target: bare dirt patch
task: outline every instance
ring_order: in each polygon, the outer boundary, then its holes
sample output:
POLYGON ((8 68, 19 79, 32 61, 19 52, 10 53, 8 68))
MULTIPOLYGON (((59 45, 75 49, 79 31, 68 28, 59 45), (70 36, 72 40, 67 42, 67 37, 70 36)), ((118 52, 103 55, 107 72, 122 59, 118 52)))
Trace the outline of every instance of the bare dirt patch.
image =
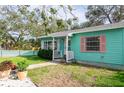
POLYGON ((102 68, 89 67, 77 64, 58 64, 60 65, 50 66, 34 69, 29 71, 29 75, 34 83, 38 85, 40 87, 83 87, 104 86, 108 87, 106 86, 124 86, 123 79, 124 74, 119 74, 118 71, 114 71, 102 68))
POLYGON ((39 83, 39 86, 52 87, 56 87, 54 86, 59 87, 78 87, 82 86, 78 81, 74 80, 71 78, 71 74, 64 73, 60 73, 60 74, 55 75, 57 76, 52 77, 48 77, 43 79, 41 83, 39 83))

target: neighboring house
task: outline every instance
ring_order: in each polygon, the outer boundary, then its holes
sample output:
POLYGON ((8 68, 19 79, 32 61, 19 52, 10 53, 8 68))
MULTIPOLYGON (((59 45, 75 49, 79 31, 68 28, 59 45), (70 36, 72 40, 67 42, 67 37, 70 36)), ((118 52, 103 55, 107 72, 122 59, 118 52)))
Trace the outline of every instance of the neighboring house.
POLYGON ((98 26, 75 30, 66 31, 53 33, 48 35, 49 36, 41 36, 41 48, 44 49, 52 49, 53 51, 53 60, 55 60, 57 58, 64 58, 64 54, 66 57, 66 62, 70 62, 70 60, 74 59, 78 62, 86 64, 94 65, 120 69, 124 69, 124 22, 118 22, 120 23, 109 24, 98 26), (53 43, 54 41, 54 45, 53 43))

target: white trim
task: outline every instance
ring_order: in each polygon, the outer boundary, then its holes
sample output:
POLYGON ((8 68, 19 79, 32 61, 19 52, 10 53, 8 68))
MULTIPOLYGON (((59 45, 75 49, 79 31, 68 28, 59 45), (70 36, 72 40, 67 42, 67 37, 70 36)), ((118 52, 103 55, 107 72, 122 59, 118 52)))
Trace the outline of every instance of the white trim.
POLYGON ((41 49, 44 49, 44 41, 41 41, 41 49))
POLYGON ((40 36, 37 38, 43 38, 52 37, 49 35, 47 36, 40 36))
POLYGON ((54 43, 55 41, 53 36, 52 45, 53 55, 52 59, 54 62, 54 50, 55 44, 54 43))
POLYGON ((68 64, 68 36, 66 36, 66 61, 68 64))

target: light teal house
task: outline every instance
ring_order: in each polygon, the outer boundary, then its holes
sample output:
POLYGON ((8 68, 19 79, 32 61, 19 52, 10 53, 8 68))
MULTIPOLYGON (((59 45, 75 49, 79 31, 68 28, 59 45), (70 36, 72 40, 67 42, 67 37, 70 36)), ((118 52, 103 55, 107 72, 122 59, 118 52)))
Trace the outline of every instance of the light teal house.
POLYGON ((113 68, 120 69, 124 69, 124 22, 120 22, 120 23, 109 24, 98 26, 75 30, 66 31, 53 33, 46 36, 39 37, 41 38, 41 48, 44 49, 52 49, 53 51, 53 60, 54 60, 66 57, 65 58, 66 62, 71 62, 73 59, 80 63, 91 65, 108 67, 113 68))

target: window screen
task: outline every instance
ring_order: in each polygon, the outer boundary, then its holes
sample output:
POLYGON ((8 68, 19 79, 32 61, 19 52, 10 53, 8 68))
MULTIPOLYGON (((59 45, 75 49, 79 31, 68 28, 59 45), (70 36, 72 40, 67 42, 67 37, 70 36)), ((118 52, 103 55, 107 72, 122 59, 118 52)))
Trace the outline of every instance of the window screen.
POLYGON ((86 51, 100 51, 100 37, 99 36, 97 37, 86 37, 86 42, 85 40, 86 46, 86 51))

